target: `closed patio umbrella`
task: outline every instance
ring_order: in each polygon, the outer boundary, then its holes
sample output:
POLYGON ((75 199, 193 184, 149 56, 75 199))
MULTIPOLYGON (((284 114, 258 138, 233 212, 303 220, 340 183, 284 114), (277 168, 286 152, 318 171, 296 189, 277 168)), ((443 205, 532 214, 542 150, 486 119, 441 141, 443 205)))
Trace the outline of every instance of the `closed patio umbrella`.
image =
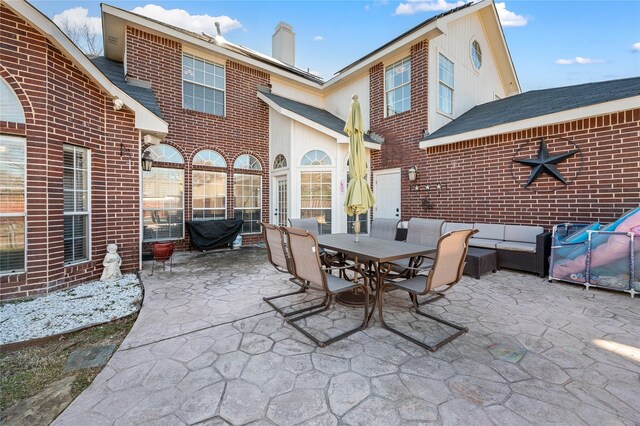
POLYGON ((351 178, 348 185, 345 200, 345 212, 349 215, 355 215, 356 219, 354 227, 355 236, 357 242, 360 229, 359 215, 366 212, 372 207, 375 202, 374 197, 368 183, 365 178, 366 172, 366 160, 364 142, 364 129, 360 105, 358 100, 358 96, 354 94, 344 130, 350 137, 349 152, 349 171, 351 178))

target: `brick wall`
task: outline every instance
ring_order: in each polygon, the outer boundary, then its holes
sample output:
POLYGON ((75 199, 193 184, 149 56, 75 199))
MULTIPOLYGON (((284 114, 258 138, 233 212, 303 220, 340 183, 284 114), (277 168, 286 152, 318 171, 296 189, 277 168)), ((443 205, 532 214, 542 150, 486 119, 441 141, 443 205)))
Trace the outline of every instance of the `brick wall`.
MULTIPOLYGON (((269 84, 270 79, 268 74, 229 60, 224 63, 226 82, 226 113, 224 117, 188 110, 182 108, 182 47, 180 43, 128 27, 127 32, 127 72, 130 77, 150 82, 164 118, 169 124, 169 133, 164 141, 179 150, 185 159, 185 220, 191 220, 191 163, 195 154, 202 149, 213 149, 220 153, 227 161, 227 218, 233 218, 233 162, 239 155, 247 153, 255 156, 262 163, 262 221, 268 221, 269 203, 269 107, 257 98, 257 86, 269 84)), ((261 239, 259 235, 244 235, 243 244, 255 243, 261 239)), ((178 244, 178 248, 187 248, 187 240, 178 244)), ((241 173, 253 173, 248 170, 241 173)))
POLYGON ((134 130, 134 114, 125 110, 114 112, 111 106, 111 97, 104 93, 47 39, 5 7, 0 6, 0 28, 3 38, 0 53, 2 60, 0 74, 16 92, 25 112, 26 124, 0 123, 0 133, 25 137, 27 144, 27 272, 0 276, 0 298, 5 299, 30 296, 55 290, 100 277, 107 243, 118 243, 124 271, 134 271, 138 265, 138 249, 139 217, 137 208, 138 190, 138 164, 134 155, 130 163, 120 157, 120 142, 134 154, 139 149, 138 132, 134 130), (63 143, 88 148, 91 152, 91 227, 92 233, 91 260, 72 266, 64 266, 63 227, 63 192, 62 173, 63 143))
POLYGON ((403 189, 403 215, 405 219, 414 216, 440 218, 448 220, 529 224, 538 224, 549 228, 555 224, 565 222, 611 222, 627 210, 637 207, 640 202, 640 109, 529 129, 521 131, 426 149, 415 163, 419 169, 419 183, 442 183, 443 190, 415 193, 403 189), (544 137, 551 154, 567 152, 579 148, 581 152, 558 165, 558 169, 569 182, 567 187, 545 174, 526 190, 524 186, 532 168, 512 163, 513 158, 535 158, 541 137, 544 137), (419 201, 427 196, 434 208, 425 210, 419 201))
POLYGON ((384 107, 384 64, 380 63, 370 68, 369 72, 370 86, 370 127, 372 131, 383 136, 385 140, 380 151, 371 151, 371 165, 373 170, 403 167, 403 177, 402 181, 403 200, 402 211, 405 216, 405 203, 410 204, 418 200, 409 193, 409 182, 404 177, 406 169, 411 166, 407 160, 417 158, 423 154, 417 141, 421 139, 424 132, 428 127, 428 41, 423 41, 411 47, 411 110, 385 118, 384 107))

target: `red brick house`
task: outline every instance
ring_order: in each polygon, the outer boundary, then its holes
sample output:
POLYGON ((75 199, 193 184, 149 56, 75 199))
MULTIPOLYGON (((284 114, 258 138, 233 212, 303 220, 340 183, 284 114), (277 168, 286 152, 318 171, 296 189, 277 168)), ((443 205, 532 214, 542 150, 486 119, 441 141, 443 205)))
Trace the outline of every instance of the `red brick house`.
MULTIPOLYGON (((295 67, 294 34, 289 24, 279 23, 274 34, 273 58, 233 43, 220 35, 196 34, 108 5, 102 5, 105 57, 89 60, 46 18, 26 2, 11 0, 1 5, 3 105, 11 97, 22 112, 0 122, 0 139, 13 154, 0 160, 17 170, 2 184, 11 196, 2 200, 0 246, 0 297, 15 298, 52 290, 98 277, 107 242, 119 243, 125 271, 139 269, 142 249, 152 241, 173 240, 186 249, 185 221, 242 217, 244 244, 258 242, 258 221, 286 224, 287 217, 317 217, 323 232, 350 232, 354 219, 342 212, 347 179, 348 138, 342 129, 352 95, 358 94, 369 133, 365 140, 371 180, 377 200, 373 217, 436 217, 448 220, 550 225, 565 221, 609 221, 640 202, 640 78, 522 93, 493 1, 473 2, 431 18, 342 69, 328 82, 295 67), (543 136, 551 153, 579 151, 557 167, 567 181, 566 187, 545 174, 525 188, 531 170, 513 159, 535 157, 543 136), (145 151, 155 160, 151 171, 141 171, 139 160, 145 151), (410 182, 406 172, 414 166, 418 179, 410 182)), ((361 218, 365 230, 371 215, 361 218)))

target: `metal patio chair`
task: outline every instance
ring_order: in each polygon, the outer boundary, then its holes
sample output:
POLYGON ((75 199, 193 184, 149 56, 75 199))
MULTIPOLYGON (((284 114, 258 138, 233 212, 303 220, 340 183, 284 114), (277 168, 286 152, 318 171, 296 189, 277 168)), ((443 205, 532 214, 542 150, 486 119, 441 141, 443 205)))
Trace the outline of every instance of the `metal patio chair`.
POLYGON ((288 220, 292 228, 304 230, 315 236, 319 236, 319 222, 314 218, 301 218, 295 219, 289 218, 288 220))
POLYGON ((294 275, 311 288, 324 292, 325 296, 322 306, 317 310, 294 317, 286 317, 287 322, 321 347, 331 344, 365 328, 368 321, 369 311, 369 292, 368 281, 357 266, 355 273, 363 276, 362 282, 356 279, 349 281, 331 274, 332 271, 347 268, 353 268, 352 264, 341 268, 329 268, 323 265, 319 255, 319 249, 316 237, 307 231, 291 228, 284 228, 284 232, 287 238, 293 271, 294 275), (365 294, 364 316, 363 321, 359 326, 322 342, 296 323, 299 321, 325 311, 330 307, 334 295, 355 289, 361 287, 365 294))
POLYGON ((372 222, 371 229, 369 235, 372 238, 395 241, 397 232, 398 219, 374 218, 372 222))
MULTIPOLYGON (((271 264, 280 272, 292 274, 293 276, 291 260, 289 256, 285 236, 281 228, 271 224, 263 223, 259 223, 262 227, 264 240, 267 249, 268 259, 271 264)), ((273 303, 272 300, 278 299, 289 296, 298 295, 306 292, 308 288, 307 284, 294 277, 288 279, 301 288, 296 291, 263 298, 274 310, 284 317, 294 315, 321 307, 322 304, 312 306, 305 308, 287 312, 273 303)))
MULTIPOLYGON (((408 223, 407 236, 406 242, 408 243, 435 247, 438 243, 441 233, 442 226, 444 222, 443 220, 419 218, 411 218, 408 223)), ((412 260, 408 258, 396 260, 391 264, 390 275, 395 278, 410 278, 415 274, 416 268, 430 268, 433 263, 433 255, 427 255, 412 260)))
MULTIPOLYGON (((402 281, 384 282, 378 292, 379 297, 378 304, 380 322, 382 326, 416 344, 433 352, 445 344, 464 334, 468 329, 422 311, 420 309, 417 297, 421 295, 436 295, 439 299, 444 292, 460 281, 462 276, 470 237, 478 230, 460 230, 445 234, 438 240, 436 257, 426 276, 418 275, 402 281), (457 332, 432 346, 426 344, 386 324, 383 317, 383 298, 386 290, 400 290, 408 292, 414 308, 417 314, 429 318, 458 330, 457 332)), ((422 268, 412 268, 422 270, 422 268)))

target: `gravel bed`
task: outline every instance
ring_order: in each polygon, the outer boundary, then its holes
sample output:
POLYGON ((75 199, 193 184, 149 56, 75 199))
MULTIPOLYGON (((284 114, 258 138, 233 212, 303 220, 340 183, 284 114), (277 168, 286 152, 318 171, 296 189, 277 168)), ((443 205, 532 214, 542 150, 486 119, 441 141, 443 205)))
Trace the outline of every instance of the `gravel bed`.
POLYGON ((89 325, 104 323, 127 316, 137 311, 142 300, 142 287, 136 275, 132 274, 126 274, 121 279, 109 282, 95 281, 26 301, 10 302, 0 305, 0 344, 5 344, 18 342, 60 334, 89 325))

